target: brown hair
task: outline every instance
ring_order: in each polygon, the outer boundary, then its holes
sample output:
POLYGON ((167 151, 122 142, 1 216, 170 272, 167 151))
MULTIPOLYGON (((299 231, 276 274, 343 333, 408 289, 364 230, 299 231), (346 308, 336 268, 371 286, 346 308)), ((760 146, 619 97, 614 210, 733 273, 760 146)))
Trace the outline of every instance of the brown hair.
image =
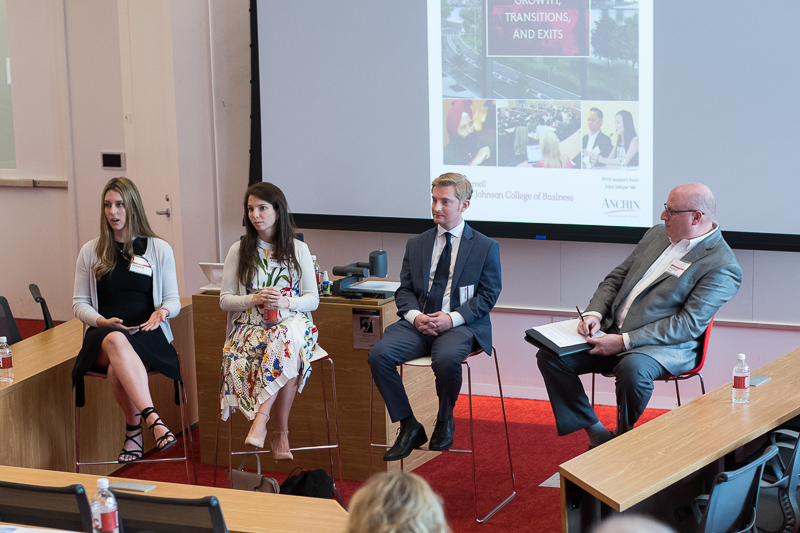
POLYGON ((157 237, 149 225, 138 188, 132 181, 124 177, 115 177, 108 181, 101 194, 101 206, 100 235, 95 247, 95 253, 98 259, 94 269, 95 276, 98 281, 116 267, 116 253, 112 230, 105 216, 105 197, 108 191, 114 191, 120 194, 126 213, 126 220, 122 231, 124 236, 123 249, 123 254, 129 261, 133 261, 134 253, 132 247, 132 240, 137 237, 157 237))
POLYGON ((456 197, 460 202, 470 199, 473 191, 471 184, 465 175, 457 173, 446 173, 441 175, 432 182, 432 189, 438 186, 454 186, 456 197))
POLYGON ((240 284, 247 287, 256 275, 257 267, 257 250, 258 232, 250 221, 248 214, 248 201, 251 195, 270 203, 276 214, 276 228, 273 246, 273 253, 276 261, 288 264, 290 272, 300 273, 300 266, 296 256, 294 244, 294 234, 295 228, 284 193, 274 183, 262 182, 251 185, 245 193, 243 202, 244 208, 244 218, 246 231, 240 242, 237 276, 240 284))

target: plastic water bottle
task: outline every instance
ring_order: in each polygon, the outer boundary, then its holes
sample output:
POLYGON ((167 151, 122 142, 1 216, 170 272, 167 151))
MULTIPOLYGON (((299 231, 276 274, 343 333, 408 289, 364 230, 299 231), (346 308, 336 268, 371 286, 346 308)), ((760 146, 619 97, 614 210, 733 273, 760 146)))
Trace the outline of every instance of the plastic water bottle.
POLYGON ((620 168, 626 168, 626 151, 624 147, 620 145, 617 149, 618 161, 620 168))
POLYGON ((316 283, 318 288, 318 292, 321 286, 321 273, 319 265, 317 262, 317 259, 315 255, 312 255, 311 258, 313 262, 314 269, 316 278, 316 283))
POLYGON ((0 336, 0 382, 13 382, 14 378, 12 355, 12 351, 7 342, 7 338, 4 336, 0 336))
POLYGON ((117 505, 116 500, 113 494, 109 489, 109 479, 100 477, 97 481, 97 491, 93 497, 91 502, 92 518, 92 525, 93 533, 119 533, 117 505))
POLYGON ((733 380, 732 399, 733 403, 749 403, 749 398, 750 374, 750 369, 745 360, 745 354, 738 354, 738 360, 733 370, 733 380))

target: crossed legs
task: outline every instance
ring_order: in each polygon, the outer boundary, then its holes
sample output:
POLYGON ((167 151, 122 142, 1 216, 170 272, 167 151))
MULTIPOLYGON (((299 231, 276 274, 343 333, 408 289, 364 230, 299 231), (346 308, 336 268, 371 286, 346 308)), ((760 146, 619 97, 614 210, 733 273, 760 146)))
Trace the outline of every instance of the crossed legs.
POLYGON ((585 352, 559 357, 544 350, 537 352, 537 363, 543 377, 556 421, 558 435, 563 436, 578 430, 595 427, 599 422, 580 381, 579 375, 593 372, 598 373, 614 373, 616 381, 616 394, 619 411, 616 433, 620 434, 630 430, 646 408, 654 388, 653 381, 668 372, 658 362, 646 355, 638 353, 630 353, 620 356, 605 356, 593 355, 585 352))
MULTIPOLYGON (((126 436, 135 443, 132 447, 125 444, 119 460, 126 462, 137 459, 141 456, 140 451, 143 447, 142 441, 140 413, 153 404, 149 389, 146 367, 122 332, 112 332, 104 338, 97 359, 97 364, 107 367, 107 376, 114 397, 124 414, 128 428, 126 436), (136 453, 125 453, 126 449, 136 453)), ((175 438, 165 425, 156 423, 160 419, 155 411, 150 411, 144 422, 152 428, 156 441, 165 443, 158 448, 164 449, 171 442, 175 442, 175 438)))

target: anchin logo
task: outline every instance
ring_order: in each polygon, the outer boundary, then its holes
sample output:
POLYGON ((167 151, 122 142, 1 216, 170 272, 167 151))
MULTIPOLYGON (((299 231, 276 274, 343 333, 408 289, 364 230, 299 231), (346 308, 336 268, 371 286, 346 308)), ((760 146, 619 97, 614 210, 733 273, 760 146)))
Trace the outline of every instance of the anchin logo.
POLYGON ((624 212, 638 212, 640 208, 639 202, 635 200, 617 200, 605 198, 602 205, 605 214, 624 212))

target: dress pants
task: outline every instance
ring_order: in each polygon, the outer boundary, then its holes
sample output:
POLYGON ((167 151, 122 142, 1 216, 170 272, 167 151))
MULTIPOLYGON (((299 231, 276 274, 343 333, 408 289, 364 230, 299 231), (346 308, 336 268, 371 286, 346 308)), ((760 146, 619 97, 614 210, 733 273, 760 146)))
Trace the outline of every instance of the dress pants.
POLYGON ((461 388, 462 378, 461 364, 473 349, 475 342, 473 333, 463 325, 445 331, 436 336, 424 335, 406 320, 402 319, 387 327, 381 340, 370 350, 368 360, 375 383, 383 398, 392 421, 395 422, 414 415, 397 369, 398 365, 420 357, 430 355, 432 359, 432 367, 435 377, 436 390, 439 400, 439 419, 444 420, 451 416, 461 388))
POLYGON ((635 352, 612 356, 593 355, 586 351, 560 357, 541 349, 537 354, 537 363, 543 377, 556 421, 558 435, 562 436, 591 426, 599 421, 583 388, 579 375, 589 373, 614 373, 615 379, 618 414, 616 433, 621 434, 632 429, 646 407, 654 389, 653 381, 668 373, 656 360, 647 355, 635 352))

